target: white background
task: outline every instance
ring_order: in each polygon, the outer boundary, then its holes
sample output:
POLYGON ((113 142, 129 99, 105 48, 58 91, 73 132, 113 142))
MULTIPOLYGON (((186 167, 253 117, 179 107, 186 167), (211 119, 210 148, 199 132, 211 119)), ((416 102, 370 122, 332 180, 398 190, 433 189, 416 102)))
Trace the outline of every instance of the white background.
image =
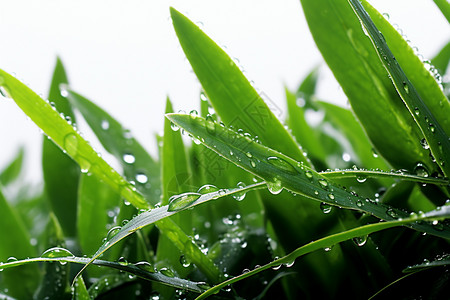
MULTIPOLYGON (((155 155, 156 151, 155 133, 162 129, 165 98, 170 95, 176 110, 182 109, 187 111, 198 108, 200 86, 189 66, 179 45, 169 17, 169 6, 173 6, 194 21, 200 24, 204 31, 220 45, 226 46, 228 53, 239 60, 250 80, 284 111, 283 85, 294 89, 311 68, 322 63, 321 56, 314 44, 305 21, 299 0, 219 1, 203 0, 175 1, 134 0, 128 1, 104 0, 77 1, 59 0, 26 1, 22 0, 0 0, 0 68, 13 73, 39 94, 47 95, 56 56, 60 56, 65 65, 72 88, 101 106, 131 130, 141 143, 155 155)), ((431 58, 450 38, 450 29, 447 22, 431 0, 371 0, 372 4, 381 12, 389 14, 391 23, 397 23, 403 31, 425 58, 431 58)), ((40 180, 41 134, 35 125, 15 106, 14 102, 0 98, 0 170, 12 159, 20 145, 26 145, 28 170, 28 178, 40 180)), ((328 69, 324 65, 318 92, 322 98, 334 102, 345 103, 345 98, 328 69)))

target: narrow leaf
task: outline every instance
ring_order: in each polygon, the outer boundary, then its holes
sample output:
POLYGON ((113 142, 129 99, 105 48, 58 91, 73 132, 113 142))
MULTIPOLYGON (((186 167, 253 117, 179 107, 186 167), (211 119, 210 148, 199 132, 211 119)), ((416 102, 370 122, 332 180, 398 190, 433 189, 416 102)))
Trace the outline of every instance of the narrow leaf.
POLYGON ((22 169, 23 160, 24 156, 24 148, 20 148, 16 156, 11 162, 8 166, 5 167, 0 173, 0 182, 3 186, 7 185, 13 181, 19 176, 20 172, 22 169))
MULTIPOLYGON (((392 220, 409 217, 409 213, 369 199, 365 199, 337 185, 327 178, 308 167, 274 150, 257 143, 250 139, 218 124, 214 133, 208 132, 207 127, 211 126, 207 120, 199 117, 193 118, 188 115, 176 114, 170 114, 166 116, 173 122, 201 141, 207 147, 244 169, 262 178, 266 181, 269 190, 273 193, 279 193, 283 188, 311 199, 332 205, 355 210, 371 214, 383 220, 392 220)), ((434 228, 429 223, 414 224, 408 225, 412 228, 442 237, 450 237, 450 228, 434 228)))
POLYGON ((442 13, 449 23, 450 23, 450 2, 449 4, 448 0, 433 0, 434 2, 438 7, 441 11, 442 13))
MULTIPOLYGON (((361 4, 358 0, 349 0, 353 8, 363 24, 380 58, 389 74, 392 81, 395 87, 411 114, 423 133, 433 155, 446 176, 450 176, 450 140, 444 129, 448 121, 448 114, 439 119, 446 120, 441 124, 418 93, 415 87, 408 78, 387 45, 384 37, 377 28, 361 4)), ((448 99, 442 94, 443 99, 439 100, 444 104, 438 110, 444 110, 449 107, 448 99)), ((446 126, 449 131, 450 126, 446 126)))
POLYGON ((256 91, 232 59, 211 39, 186 17, 173 8, 170 10, 175 30, 183 50, 203 88, 217 113, 225 123, 259 137, 262 142, 298 160, 308 164, 305 158, 293 139, 274 114, 268 104, 273 107, 273 102, 266 103, 263 99, 264 95, 256 91))

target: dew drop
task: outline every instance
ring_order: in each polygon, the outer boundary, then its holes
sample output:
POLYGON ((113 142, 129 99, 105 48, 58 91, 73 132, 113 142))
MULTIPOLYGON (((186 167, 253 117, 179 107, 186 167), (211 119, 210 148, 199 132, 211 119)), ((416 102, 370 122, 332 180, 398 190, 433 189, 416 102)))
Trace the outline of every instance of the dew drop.
POLYGON ((357 199, 356 201, 356 205, 359 207, 362 207, 364 205, 361 199, 357 199))
POLYGON ((266 181, 266 184, 270 193, 275 194, 280 194, 283 188, 281 182, 278 178, 273 178, 273 181, 266 181))
POLYGON ((350 154, 346 153, 343 153, 342 158, 345 162, 349 162, 351 159, 351 158, 350 154))
POLYGON ((135 177, 137 182, 142 183, 140 184, 144 184, 148 182, 148 176, 143 173, 137 173, 135 177))
POLYGON ((363 175, 358 175, 356 178, 356 179, 359 183, 363 183, 367 180, 367 176, 363 175))
POLYGON ((421 163, 417 163, 417 164, 414 169, 414 173, 419 176, 424 177, 428 177, 429 175, 429 173, 426 167, 421 163))
POLYGON ((180 129, 179 126, 172 122, 171 123, 171 129, 174 131, 178 131, 180 129))
POLYGON ((285 264, 285 266, 289 268, 293 266, 295 263, 295 258, 294 260, 285 264))
POLYGON ((206 95, 203 91, 200 93, 200 97, 201 101, 207 101, 208 100, 206 95))
POLYGON ((184 267, 186 268, 190 266, 191 264, 191 262, 183 255, 181 256, 180 257, 180 264, 184 267))
POLYGON ((43 252, 41 256, 43 258, 48 258, 67 257, 73 257, 74 255, 68 250, 64 248, 58 247, 53 247, 55 248, 51 248, 43 252))
POLYGON ((128 261, 123 257, 121 257, 118 259, 118 263, 123 266, 125 266, 129 265, 128 261))
POLYGON ((431 132, 432 133, 436 132, 435 131, 435 127, 434 124, 430 123, 429 125, 429 129, 431 132))
POLYGON ((205 194, 218 191, 219 189, 214 185, 208 184, 206 184, 204 185, 198 189, 197 193, 201 194, 205 194))
POLYGON ((334 195, 330 193, 330 194, 327 195, 330 200, 334 200, 335 198, 335 196, 334 195))
POLYGON ((7 263, 12 263, 18 261, 18 259, 14 257, 10 257, 7 259, 7 263))
POLYGON ((323 213, 328 214, 332 211, 332 206, 326 203, 322 202, 320 205, 320 209, 321 209, 323 213))
POLYGON ((283 159, 278 157, 272 156, 267 158, 268 162, 272 165, 283 171, 293 174, 296 174, 297 172, 297 171, 290 163, 283 159))
POLYGON ((125 153, 122 158, 125 163, 129 164, 133 164, 135 161, 135 156, 133 154, 129 153, 125 153))
POLYGON ((353 241, 356 245, 360 247, 365 245, 368 239, 368 237, 366 234, 365 236, 357 237, 354 238, 353 241))
POLYGON ((109 241, 110 240, 116 235, 120 232, 121 228, 121 226, 117 226, 113 227, 108 231, 106 239, 109 241))
POLYGON ((191 205, 197 200, 200 198, 201 194, 199 193, 187 192, 189 193, 185 193, 177 195, 172 196, 169 200, 169 204, 168 211, 178 211, 190 206, 191 205))
POLYGON ((207 290, 211 288, 211 286, 204 282, 199 282, 195 285, 197 285, 197 287, 203 290, 207 290))
POLYGON ((12 99, 12 98, 8 90, 5 86, 0 86, 0 95, 4 97, 6 99, 12 99))
POLYGON ((391 208, 389 208, 386 212, 388 216, 392 217, 392 218, 396 219, 398 218, 398 214, 391 208))
POLYGON ((320 178, 322 179, 319 179, 318 181, 320 185, 323 189, 327 189, 328 185, 328 182, 324 179, 320 178))
POLYGON ((161 274, 162 274, 168 277, 174 277, 175 275, 173 271, 168 268, 164 267, 159 270, 161 274))
POLYGON ((403 82, 403 87, 406 93, 409 94, 409 87, 407 83, 405 82, 403 82))
POLYGON ((101 124, 101 128, 104 130, 108 130, 110 126, 109 122, 106 120, 102 120, 101 124))
MULTIPOLYGON (((235 200, 240 201, 241 201, 245 198, 246 194, 245 192, 239 192, 237 193, 236 193, 232 195, 235 200)), ((242 182, 239 182, 237 185, 237 187, 241 189, 244 188, 245 188, 246 185, 242 182)))
POLYGON ((76 135, 72 133, 70 133, 66 135, 64 139, 64 146, 65 150, 69 156, 74 157, 77 155, 78 151, 78 139, 76 135))
POLYGON ((208 114, 206 117, 205 122, 205 126, 207 130, 207 132, 211 134, 215 134, 216 132, 216 123, 213 118, 211 114, 208 114))
POLYGON ((146 261, 142 261, 135 264, 135 266, 142 270, 147 271, 145 272, 155 273, 156 271, 154 267, 150 263, 146 261))
POLYGON ((418 107, 415 107, 414 110, 415 115, 418 116, 420 115, 420 111, 418 107))
POLYGON ((305 173, 305 175, 308 179, 312 179, 313 177, 313 175, 311 171, 307 170, 305 173))
POLYGON ((429 149, 429 146, 426 139, 424 137, 420 142, 423 148, 427 150, 429 149))

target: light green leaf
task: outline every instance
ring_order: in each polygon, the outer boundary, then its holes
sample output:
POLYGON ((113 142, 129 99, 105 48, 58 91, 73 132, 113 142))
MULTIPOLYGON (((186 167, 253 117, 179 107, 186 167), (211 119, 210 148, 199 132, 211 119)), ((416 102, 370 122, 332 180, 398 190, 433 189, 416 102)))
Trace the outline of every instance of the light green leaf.
POLYGON ((0 183, 4 186, 8 185, 10 183, 16 179, 17 179, 22 169, 23 160, 24 156, 24 149, 25 148, 21 147, 18 152, 15 158, 12 160, 10 164, 3 169, 0 173, 0 183))
POLYGON ((81 276, 77 278, 75 284, 74 283, 73 299, 76 300, 91 300, 85 284, 83 279, 81 276))
MULTIPOLYGON (((44 136, 43 139, 42 165, 45 185, 45 191, 51 207, 63 229, 66 236, 75 236, 76 232, 76 215, 78 183, 80 172, 80 168, 73 160, 48 138, 44 136)), ((53 108, 72 124, 76 123, 75 116, 67 100, 61 95, 59 86, 68 82, 64 67, 59 57, 56 62, 49 94, 49 100, 53 108)))

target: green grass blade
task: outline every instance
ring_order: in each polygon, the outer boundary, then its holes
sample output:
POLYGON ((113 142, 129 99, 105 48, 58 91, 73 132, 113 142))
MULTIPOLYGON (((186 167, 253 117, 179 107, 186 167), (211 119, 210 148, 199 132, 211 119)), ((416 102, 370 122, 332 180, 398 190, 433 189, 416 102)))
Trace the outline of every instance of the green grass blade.
POLYGON ((76 161, 81 168, 83 172, 90 172, 96 175, 118 193, 138 208, 148 208, 149 204, 135 189, 131 184, 126 181, 111 167, 106 163, 90 145, 71 125, 54 110, 51 105, 14 77, 0 69, 0 85, 6 90, 8 94, 31 120, 44 131, 45 134, 51 138, 53 142, 66 152, 72 159, 76 161))
POLYGON ((370 142, 360 124, 350 110, 322 101, 313 102, 325 111, 325 118, 328 120, 346 137, 352 148, 356 157, 351 157, 352 161, 356 162, 358 166, 368 168, 374 168, 387 169, 388 165, 379 157, 374 157, 374 147, 370 142))
POLYGON ((349 0, 353 8, 363 24, 379 56, 390 76, 395 87, 411 114, 423 133, 431 151, 437 162, 446 176, 450 176, 450 140, 448 135, 444 129, 445 127, 450 133, 450 124, 448 118, 450 114, 448 99, 441 92, 442 96, 439 100, 424 102, 413 84, 406 75, 389 48, 384 37, 377 28, 361 4, 358 0, 349 0), (441 116, 441 112, 446 113, 441 116), (432 114, 438 112, 440 114, 432 114))
POLYGON ((438 7, 449 23, 450 23, 450 2, 449 4, 448 0, 433 0, 434 2, 438 7))
MULTIPOLYGON (((45 189, 51 208, 57 217, 63 229, 66 236, 75 236, 76 232, 77 194, 80 169, 76 162, 75 162, 47 137, 43 137, 42 164, 45 189)), ((57 112, 63 114, 66 119, 73 124, 76 122, 74 114, 67 100, 62 97, 60 92, 59 85, 68 83, 64 66, 58 57, 55 67, 49 93, 49 100, 54 108, 57 112)))
POLYGON ((414 182, 421 183, 428 183, 438 185, 445 186, 449 184, 449 180, 445 178, 428 177, 428 174, 424 174, 426 176, 420 176, 412 174, 408 174, 401 171, 395 172, 391 172, 379 170, 352 169, 347 169, 345 170, 339 170, 319 172, 322 175, 328 178, 356 178, 358 181, 363 182, 368 178, 388 178, 397 179, 414 182))
POLYGON ((75 283, 73 293, 73 299, 76 300, 91 300, 91 299, 87 290, 86 286, 82 277, 78 277, 75 283))
POLYGON ((24 156, 24 149, 25 148, 21 147, 18 152, 16 156, 11 162, 10 164, 3 169, 0 173, 0 184, 4 186, 8 185, 10 183, 16 179, 17 179, 22 169, 23 160, 24 156))
POLYGON ((421 147, 420 141, 423 136, 409 112, 405 107, 391 82, 370 41, 361 31, 361 24, 346 0, 301 0, 306 19, 314 39, 325 60, 348 98, 352 108, 378 152, 382 156, 395 168, 413 170, 418 161, 424 163, 433 173, 437 168, 429 156, 429 151, 421 147))
MULTIPOLYGON (((419 219, 415 217, 402 220, 383 222, 361 226, 339 233, 330 235, 307 244, 298 248, 284 257, 275 260, 258 268, 256 268, 239 276, 234 277, 223 282, 211 288, 196 298, 198 300, 203 299, 218 292, 221 289, 233 283, 249 277, 268 269, 273 268, 279 269, 283 265, 288 267, 292 266, 297 258, 315 251, 321 249, 327 248, 344 241, 363 236, 367 236, 372 233, 391 228, 404 225, 415 222, 419 219)), ((448 219, 449 213, 448 211, 444 214, 448 219)))
POLYGON ((110 189, 109 186, 101 182, 95 175, 87 174, 82 174, 80 181, 79 192, 77 225, 78 233, 78 239, 84 254, 91 255, 97 250, 99 242, 105 237, 108 226, 114 226, 114 217, 117 217, 117 211, 122 201, 119 195, 110 189))
MULTIPOLYGON (((142 213, 135 217, 122 227, 109 233, 106 241, 101 246, 93 256, 90 261, 85 267, 88 265, 110 248, 123 239, 140 229, 151 224, 159 224, 162 222, 167 222, 167 218, 177 213, 205 202, 213 200, 226 196, 255 189, 260 187, 265 183, 259 183, 247 186, 243 188, 238 188, 226 190, 222 189, 221 190, 205 194, 193 193, 187 193, 178 195, 178 201, 173 201, 168 205, 152 209, 142 213)), ((209 278, 218 278, 218 271, 217 267, 203 260, 199 257, 189 257, 209 278)), ((186 255, 189 249, 195 246, 191 238, 178 236, 179 241, 182 245, 179 249, 186 255)), ((167 232, 168 238, 172 235, 177 236, 177 232, 167 232)), ((193 255, 197 255, 195 252, 193 255)))
POLYGON ((124 263, 101 260, 96 260, 91 262, 89 258, 70 256, 62 256, 60 257, 41 257, 25 259, 12 262, 8 262, 0 265, 4 270, 14 268, 21 266, 25 266, 36 265, 35 262, 48 262, 71 263, 82 264, 84 265, 92 263, 93 265, 111 268, 136 275, 140 278, 165 284, 176 288, 185 289, 199 293, 205 291, 202 287, 204 283, 191 281, 175 277, 169 277, 154 269, 154 267, 147 262, 129 263, 124 263))
POLYGON ((447 43, 431 61, 432 65, 437 69, 440 74, 445 74, 446 71, 450 62, 450 42, 448 43, 447 43))
POLYGON ((141 192, 150 200, 153 205, 159 202, 160 196, 160 169, 159 165, 148 153, 132 135, 129 131, 125 129, 122 125, 105 111, 86 98, 67 88, 67 98, 81 113, 105 149, 115 157, 123 168, 125 178, 129 181, 135 181, 137 189, 141 192))
MULTIPOLYGON (((168 114, 167 117, 178 126, 184 129, 210 149, 251 173, 264 179, 271 193, 279 193, 283 188, 311 199, 332 205, 355 210, 371 214, 383 220, 394 220, 400 218, 405 218, 409 216, 407 212, 367 199, 362 198, 335 184, 319 173, 281 153, 257 143, 245 136, 217 124, 211 124, 211 121, 198 117, 194 118, 188 115, 176 114, 168 114), (207 128, 215 127, 214 134, 207 128)), ((408 225, 412 228, 442 237, 450 237, 450 228, 435 228, 427 223, 408 225)))
MULTIPOLYGON (((7 202, 0 190, 0 210, 1 214, 0 221, 0 239, 1 243, 0 250, 0 261, 15 260, 16 258, 22 258, 35 256, 36 252, 30 243, 30 238, 23 223, 14 210, 7 202), (14 256, 15 258, 9 258, 14 256)), ((22 299, 30 299, 40 280, 41 275, 38 266, 26 266, 9 271, 10 270, 1 272, 2 281, 0 284, 3 289, 8 289, 8 295, 22 299)))
POLYGON ((300 161, 309 164, 291 136, 270 109, 261 96, 254 88, 231 58, 211 39, 186 17, 173 8, 170 8, 174 27, 182 48, 203 88, 219 116, 226 124, 245 131, 259 137, 262 142, 300 161))
POLYGON ((450 265, 450 257, 447 253, 447 255, 441 256, 436 259, 432 261, 427 260, 422 263, 410 266, 409 266, 403 270, 403 273, 411 273, 425 269, 431 268, 434 267, 439 267, 446 266, 450 265))

